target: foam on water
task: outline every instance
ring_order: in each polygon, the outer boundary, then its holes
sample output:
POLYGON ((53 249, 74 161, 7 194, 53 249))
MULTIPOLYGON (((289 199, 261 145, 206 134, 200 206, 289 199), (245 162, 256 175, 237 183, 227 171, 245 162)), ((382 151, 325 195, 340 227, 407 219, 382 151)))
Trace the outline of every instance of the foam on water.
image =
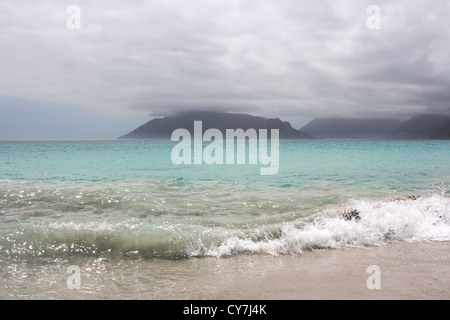
POLYGON ((330 205, 306 217, 302 216, 291 221, 245 225, 238 227, 227 223, 212 225, 208 220, 189 217, 174 220, 118 221, 74 222, 54 221, 50 222, 10 224, 8 229, 3 226, 0 238, 0 255, 12 257, 58 257, 76 254, 117 257, 170 258, 213 256, 225 256, 245 253, 278 255, 300 253, 307 250, 336 248, 348 246, 378 246, 389 242, 414 241, 443 241, 450 240, 450 199, 447 195, 435 194, 415 199, 390 199, 377 201, 363 199, 350 201, 342 205, 330 205), (349 209, 358 211, 358 219, 346 219, 343 213, 349 209))
POLYGON ((434 195, 416 200, 401 200, 379 201, 358 200, 350 202, 347 206, 357 210, 360 218, 348 221, 341 216, 343 209, 339 207, 334 207, 318 214, 312 222, 302 227, 298 227, 295 223, 288 223, 282 226, 280 238, 264 241, 253 241, 249 239, 234 237, 229 238, 220 245, 207 251, 205 255, 220 256, 243 252, 276 254, 300 253, 304 250, 314 249, 337 248, 347 246, 362 246, 381 245, 388 242, 399 241, 443 241, 450 240, 450 198, 438 195, 434 195))

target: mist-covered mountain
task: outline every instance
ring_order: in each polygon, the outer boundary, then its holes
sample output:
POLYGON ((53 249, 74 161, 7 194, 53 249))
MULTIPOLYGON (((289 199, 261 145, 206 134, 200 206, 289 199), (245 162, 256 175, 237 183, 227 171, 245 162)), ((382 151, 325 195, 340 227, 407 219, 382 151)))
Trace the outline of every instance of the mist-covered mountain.
POLYGON ((442 127, 436 132, 435 137, 437 139, 443 139, 450 140, 450 124, 448 124, 442 127))
POLYGON ((180 128, 187 129, 193 136, 194 126, 194 121, 202 121, 202 126, 203 132, 211 128, 219 129, 225 137, 225 129, 241 129, 246 130, 252 128, 257 130, 262 129, 269 129, 267 134, 270 134, 270 129, 279 129, 279 133, 280 139, 307 139, 312 137, 299 130, 294 129, 289 122, 283 121, 278 118, 274 119, 270 119, 258 116, 254 116, 247 114, 227 113, 217 112, 197 111, 178 113, 177 115, 153 119, 129 133, 118 139, 170 139, 173 131, 180 128))
POLYGON ((414 117, 408 121, 404 123, 395 130, 394 130, 390 136, 391 138, 402 139, 450 139, 450 117, 441 115, 433 115, 430 114, 426 115, 421 115, 414 117))
POLYGON ((403 122, 395 119, 379 118, 344 118, 337 117, 333 118, 322 118, 314 119, 301 129, 304 132, 317 138, 344 139, 368 139, 385 137, 399 127, 403 122))
POLYGON ((194 130, 194 121, 202 121, 203 127, 203 132, 211 128, 219 129, 225 137, 225 129, 241 129, 246 130, 251 128, 256 129, 279 129, 280 139, 307 139, 311 138, 338 139, 450 139, 450 117, 442 115, 418 115, 407 121, 401 121, 396 119, 382 118, 322 118, 314 119, 300 130, 294 129, 289 122, 283 121, 278 118, 272 119, 246 114, 199 111, 183 112, 176 115, 153 119, 129 133, 118 139, 170 139, 173 131, 179 128, 187 129, 192 135, 194 130))
POLYGON ((450 116, 427 114, 416 116, 407 121, 402 121, 393 119, 379 118, 321 118, 313 120, 300 130, 317 138, 342 139, 450 139, 450 116))

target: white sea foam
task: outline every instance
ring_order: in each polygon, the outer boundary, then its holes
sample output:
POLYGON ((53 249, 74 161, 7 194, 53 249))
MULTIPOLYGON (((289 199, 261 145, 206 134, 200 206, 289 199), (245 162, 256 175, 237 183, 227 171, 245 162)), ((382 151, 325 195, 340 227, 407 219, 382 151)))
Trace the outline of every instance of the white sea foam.
MULTIPOLYGON (((210 248, 204 253, 209 256, 223 256, 243 252, 272 254, 273 255, 295 253, 299 253, 303 250, 325 248, 337 248, 347 246, 363 246, 380 245, 388 242, 399 241, 443 241, 450 240, 450 198, 439 195, 428 196, 413 200, 409 199, 403 200, 375 201, 363 200, 354 200, 346 206, 358 211, 360 219, 347 220, 342 217, 343 207, 335 207, 318 213, 312 223, 307 224, 302 227, 297 227, 294 222, 283 224, 280 238, 261 241, 253 241, 247 238, 242 238, 234 236, 227 239, 219 246, 210 248)), ((191 254, 199 254, 198 251, 191 254)))

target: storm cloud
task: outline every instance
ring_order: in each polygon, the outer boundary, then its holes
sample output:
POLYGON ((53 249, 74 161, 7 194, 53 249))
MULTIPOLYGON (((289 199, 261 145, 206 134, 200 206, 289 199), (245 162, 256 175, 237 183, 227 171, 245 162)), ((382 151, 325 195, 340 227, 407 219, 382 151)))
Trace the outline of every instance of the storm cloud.
POLYGON ((109 134, 119 136, 128 124, 130 129, 151 117, 187 110, 213 110, 243 112, 291 121, 296 128, 315 117, 342 116, 382 116, 407 117, 423 113, 450 114, 450 30, 449 26, 450 4, 447 0, 417 1, 375 1, 345 0, 323 1, 301 0, 172 0, 148 1, 88 0, 67 1, 55 0, 31 1, 16 0, 0 3, 0 70, 0 121, 8 122, 16 116, 11 101, 23 101, 21 112, 29 110, 48 118, 53 109, 60 119, 76 114, 75 121, 83 122, 80 115, 90 118, 90 124, 97 118, 106 128, 108 119, 115 123, 122 118, 125 123, 109 134), (369 5, 376 5, 381 9, 380 29, 371 30, 367 25, 369 5), (66 9, 71 5, 80 7, 80 29, 69 29, 66 24, 69 14, 66 9))

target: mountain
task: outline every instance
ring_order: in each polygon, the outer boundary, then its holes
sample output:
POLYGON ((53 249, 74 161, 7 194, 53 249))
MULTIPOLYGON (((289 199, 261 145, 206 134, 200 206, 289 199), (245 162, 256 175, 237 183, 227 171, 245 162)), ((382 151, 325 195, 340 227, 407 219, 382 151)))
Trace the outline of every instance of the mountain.
POLYGON ((401 125, 402 121, 393 119, 383 118, 344 118, 336 117, 334 118, 322 118, 314 119, 301 129, 304 132, 315 137, 320 138, 345 139, 360 139, 383 138, 401 125))
POLYGON ((426 115, 421 115, 414 117, 408 121, 404 123, 391 133, 390 137, 398 139, 450 139, 450 116, 428 114, 426 115))
POLYGON ((439 129, 433 136, 434 139, 443 139, 450 140, 450 124, 447 124, 439 129))
POLYGON ((225 129, 241 129, 246 130, 251 128, 255 129, 279 129, 279 133, 280 139, 307 139, 312 137, 301 131, 292 128, 289 122, 283 121, 278 118, 272 119, 245 114, 199 111, 193 111, 180 113, 174 116, 153 119, 129 133, 118 139, 170 139, 173 131, 180 128, 187 129, 193 136, 194 121, 202 121, 203 132, 211 128, 219 129, 225 137, 225 129))

